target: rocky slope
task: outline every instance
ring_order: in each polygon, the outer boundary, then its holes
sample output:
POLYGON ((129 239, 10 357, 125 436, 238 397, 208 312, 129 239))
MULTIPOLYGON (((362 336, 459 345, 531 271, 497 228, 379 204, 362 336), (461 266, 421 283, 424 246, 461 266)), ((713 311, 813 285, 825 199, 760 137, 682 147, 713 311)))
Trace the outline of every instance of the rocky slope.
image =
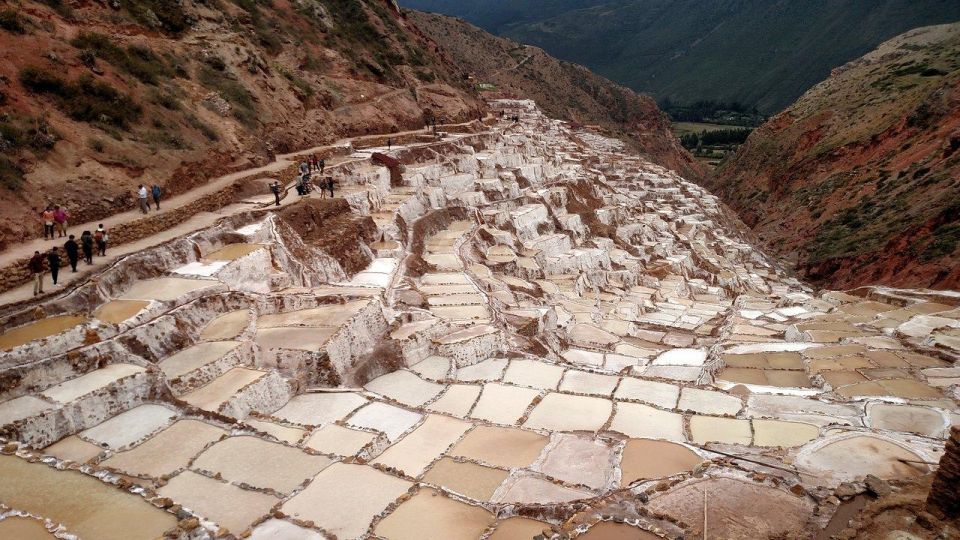
POLYGON ((525 46, 511 40, 494 36, 462 20, 438 14, 408 11, 407 15, 424 33, 439 44, 454 63, 471 74, 479 85, 492 95, 533 98, 541 108, 551 116, 587 125, 599 125, 611 134, 627 142, 654 161, 671 168, 692 179, 701 177, 704 173, 702 166, 682 148, 671 131, 669 118, 660 111, 652 99, 610 81, 579 65, 555 59, 540 48, 525 46))
POLYGON ((217 175, 266 162, 270 151, 278 153, 323 144, 345 136, 422 127, 427 115, 449 122, 476 118, 483 106, 458 69, 435 52, 437 47, 399 14, 394 3, 384 0, 282 0, 270 3, 241 0, 121 0, 106 2, 29 1, 0 3, 0 206, 0 248, 40 233, 37 212, 49 202, 67 205, 76 223, 97 219, 132 207, 132 193, 138 183, 161 183, 169 194, 185 191, 217 175))
POLYGON ((919 28, 884 43, 876 50, 835 70, 829 78, 811 89, 792 106, 755 131, 734 158, 724 163, 708 186, 732 206, 772 250, 795 261, 806 277, 817 282, 843 287, 874 283, 951 289, 960 286, 960 136, 960 24, 919 28))

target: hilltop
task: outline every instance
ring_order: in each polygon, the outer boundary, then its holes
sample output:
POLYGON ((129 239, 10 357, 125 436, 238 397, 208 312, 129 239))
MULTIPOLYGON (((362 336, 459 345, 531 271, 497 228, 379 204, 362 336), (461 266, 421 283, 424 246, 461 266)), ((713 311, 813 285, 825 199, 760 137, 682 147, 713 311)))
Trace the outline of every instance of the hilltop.
POLYGON ((804 94, 795 104, 753 132, 739 152, 722 165, 708 187, 730 204, 772 250, 797 262, 805 277, 823 284, 847 287, 869 283, 954 288, 960 285, 960 135, 960 23, 916 29, 886 42, 874 51, 835 70, 830 77, 804 94))
POLYGON ((827 77, 832 68, 863 55, 884 41, 915 27, 960 21, 960 3, 949 0, 882 0, 862 2, 767 0, 730 0, 711 2, 696 0, 530 0, 522 2, 499 0, 404 0, 404 6, 462 17, 494 34, 539 47, 558 58, 584 65, 601 75, 640 92, 650 93, 657 99, 689 104, 700 101, 737 102, 770 115, 782 110, 813 85, 827 77))
POLYGON ((700 178, 704 173, 702 166, 683 149, 671 131, 669 118, 659 109, 653 99, 610 81, 579 65, 556 59, 537 47, 525 46, 509 39, 497 37, 462 20, 447 16, 410 10, 406 12, 410 20, 440 46, 453 63, 470 73, 489 95, 532 98, 550 116, 567 120, 583 125, 595 125, 626 142, 655 162, 671 168, 692 179, 700 178))
POLYGON ((405 20, 388 0, 297 0, 293 2, 122 0, 108 4, 27 1, 0 3, 0 146, 0 203, 5 208, 0 223, 0 248, 40 234, 37 212, 48 203, 66 204, 76 223, 99 219, 134 206, 131 193, 139 183, 161 183, 168 195, 184 192, 216 176, 266 163, 270 154, 304 149, 354 135, 420 128, 429 116, 448 123, 478 118, 484 106, 461 71, 436 52, 436 46, 405 20))

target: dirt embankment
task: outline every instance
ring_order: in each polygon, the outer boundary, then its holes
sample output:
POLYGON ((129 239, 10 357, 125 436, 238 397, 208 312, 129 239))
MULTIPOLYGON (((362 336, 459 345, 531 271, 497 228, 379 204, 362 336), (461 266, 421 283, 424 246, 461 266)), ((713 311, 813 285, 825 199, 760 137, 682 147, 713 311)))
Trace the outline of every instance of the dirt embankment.
POLYGON ((960 48, 960 23, 916 30, 889 41, 873 52, 834 71, 830 78, 808 91, 797 103, 756 130, 733 158, 723 164, 706 184, 743 218, 767 249, 794 264, 803 277, 826 287, 847 288, 869 284, 948 289, 960 287, 960 48))
POLYGON ((352 213, 347 202, 342 199, 308 199, 287 207, 279 211, 279 216, 301 236, 304 242, 320 249, 338 261, 343 269, 351 275, 363 270, 372 262, 368 250, 364 250, 360 246, 376 242, 377 226, 370 216, 358 216, 352 213))

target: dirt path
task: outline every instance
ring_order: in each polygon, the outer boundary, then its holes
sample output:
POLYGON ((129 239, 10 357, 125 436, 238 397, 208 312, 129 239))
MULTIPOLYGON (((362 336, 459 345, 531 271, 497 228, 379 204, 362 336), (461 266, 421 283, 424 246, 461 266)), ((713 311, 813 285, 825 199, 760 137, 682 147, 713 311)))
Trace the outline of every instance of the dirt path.
MULTIPOLYGON (((213 212, 199 212, 178 225, 142 239, 109 247, 107 257, 94 257, 94 265, 87 265, 81 260, 76 273, 72 273, 68 267, 61 268, 57 286, 53 286, 50 273, 46 271, 44 279, 44 289, 46 293, 61 292, 82 282, 96 272, 114 263, 118 258, 137 251, 158 245, 183 235, 212 225, 221 218, 239 212, 271 205, 274 197, 266 192, 263 197, 255 197, 245 203, 231 204, 213 212)), ((282 171, 297 162, 301 156, 306 156, 350 144, 361 144, 387 135, 398 136, 428 133, 426 129, 417 129, 384 134, 366 135, 342 139, 331 144, 314 147, 276 156, 276 161, 263 166, 236 172, 219 177, 195 189, 161 200, 161 212, 169 211, 186 205, 204 196, 225 188, 240 179, 282 171)), ((34 251, 44 252, 55 246, 61 249, 66 237, 53 240, 36 239, 16 246, 0 253, 0 268, 4 268, 32 255, 34 251)), ((140 209, 136 208, 93 222, 69 225, 69 233, 78 236, 85 230, 95 230, 100 222, 108 231, 117 226, 143 218, 140 209)), ((32 299, 32 281, 0 294, 0 307, 32 299)), ((281 206, 292 204, 301 199, 290 188, 281 202, 281 206)), ((348 159, 337 160, 329 166, 335 167, 355 160, 348 159)), ((473 122, 467 122, 450 126, 466 126, 473 122)), ((403 146, 394 146, 395 151, 403 146)))

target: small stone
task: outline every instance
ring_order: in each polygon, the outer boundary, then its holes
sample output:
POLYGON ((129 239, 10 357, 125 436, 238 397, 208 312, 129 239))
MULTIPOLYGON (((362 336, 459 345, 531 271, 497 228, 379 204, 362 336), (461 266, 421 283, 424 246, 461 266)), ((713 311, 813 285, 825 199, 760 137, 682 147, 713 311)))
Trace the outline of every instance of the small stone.
POLYGON ((892 491, 892 490, 887 482, 873 475, 866 475, 865 482, 866 486, 869 491, 878 497, 883 497, 889 495, 892 491))
POLYGON ((825 501, 828 504, 836 506, 840 504, 840 500, 836 497, 831 495, 832 496, 827 497, 825 501))
POLYGON ((18 444, 11 442, 6 444, 5 444, 2 449, 2 453, 7 454, 14 454, 18 448, 18 444))
POLYGON ((157 499, 153 502, 160 507, 166 509, 171 508, 174 504, 172 499, 165 497, 157 499))
POLYGON ((937 522, 939 521, 936 516, 926 511, 922 510, 917 513, 916 519, 916 523, 922 527, 932 530, 937 528, 938 524, 937 522))
POLYGON ((837 487, 834 494, 842 500, 848 499, 864 491, 855 485, 850 483, 844 482, 837 487))
POLYGON ((196 529, 200 524, 200 520, 196 517, 187 517, 189 518, 182 519, 178 522, 178 526, 182 529, 188 531, 196 529))
POLYGON ((803 486, 799 484, 794 484, 790 489, 791 492, 796 495, 800 497, 804 496, 806 493, 806 491, 803 486))

